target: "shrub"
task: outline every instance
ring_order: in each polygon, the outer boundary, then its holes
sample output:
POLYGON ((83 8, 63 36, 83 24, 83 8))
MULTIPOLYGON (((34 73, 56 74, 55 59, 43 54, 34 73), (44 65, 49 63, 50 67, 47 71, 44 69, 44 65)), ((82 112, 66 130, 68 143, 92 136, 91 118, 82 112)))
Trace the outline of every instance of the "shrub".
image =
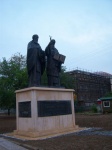
POLYGON ((97 113, 98 109, 97 111, 97 106, 94 104, 91 108, 92 112, 97 113))

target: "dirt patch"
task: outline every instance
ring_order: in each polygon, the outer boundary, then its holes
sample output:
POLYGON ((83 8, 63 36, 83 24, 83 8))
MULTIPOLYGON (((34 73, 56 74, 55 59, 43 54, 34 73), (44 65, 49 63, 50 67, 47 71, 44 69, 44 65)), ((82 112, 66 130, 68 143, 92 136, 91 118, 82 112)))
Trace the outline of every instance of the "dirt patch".
POLYGON ((112 130, 112 114, 96 115, 98 114, 94 115, 85 115, 81 114, 83 115, 79 114, 76 114, 76 124, 80 126, 81 127, 99 127, 104 129, 105 130, 112 130))
MULTIPOLYGON (((13 141, 17 142, 23 146, 25 146, 29 149, 48 150, 111 150, 112 148, 112 136, 96 135, 89 135, 85 134, 81 135, 70 134, 68 135, 63 136, 47 139, 43 140, 29 141, 25 141, 15 140, 13 141), (27 147, 29 146, 30 148, 27 147)), ((88 115, 76 114, 76 124, 80 126, 81 127, 89 127, 102 128, 103 131, 112 131, 112 114, 98 115, 88 115)), ((0 115, 0 133, 3 133, 10 132, 16 129, 16 121, 15 117, 9 117, 5 116, 1 117, 0 115)), ((11 138, 10 140, 12 140, 11 138)))
POLYGON ((11 132, 16 129, 16 117, 14 116, 0 116, 0 134, 7 133, 7 132, 11 132))

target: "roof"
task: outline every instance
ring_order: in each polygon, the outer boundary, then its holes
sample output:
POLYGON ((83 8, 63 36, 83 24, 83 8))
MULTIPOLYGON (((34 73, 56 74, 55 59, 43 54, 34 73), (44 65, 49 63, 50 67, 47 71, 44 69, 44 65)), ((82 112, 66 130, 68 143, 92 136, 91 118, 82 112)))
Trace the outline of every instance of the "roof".
POLYGON ((112 76, 112 74, 106 72, 100 71, 99 72, 95 72, 95 74, 107 77, 111 78, 112 76))
POLYGON ((112 97, 103 97, 97 100, 99 101, 102 100, 100 101, 107 100, 112 100, 112 97))

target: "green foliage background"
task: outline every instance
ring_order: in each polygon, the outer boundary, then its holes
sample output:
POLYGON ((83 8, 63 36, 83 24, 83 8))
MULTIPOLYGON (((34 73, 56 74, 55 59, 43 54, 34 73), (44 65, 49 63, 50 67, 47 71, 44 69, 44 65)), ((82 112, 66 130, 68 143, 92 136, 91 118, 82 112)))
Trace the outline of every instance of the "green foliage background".
POLYGON ((0 63, 0 108, 4 109, 8 109, 10 111, 11 108, 15 108, 15 104, 16 100, 15 95, 15 90, 21 89, 22 88, 27 87, 27 79, 28 81, 26 70, 26 60, 25 56, 23 56, 19 53, 18 53, 14 55, 8 60, 5 59, 7 58, 3 58, 3 59, 0 63))
MULTIPOLYGON (((21 55, 20 53, 16 53, 18 54, 14 54, 9 60, 5 60, 7 59, 5 58, 4 57, 2 61, 0 61, 0 108, 5 109, 7 109, 10 114, 10 108, 15 108, 16 102, 15 91, 21 89, 28 87, 28 80, 26 64, 26 57, 21 55)), ((74 80, 66 71, 66 67, 62 67, 62 69, 60 75, 61 87, 68 88, 74 88, 74 80)), ((45 71, 42 77, 42 81, 41 82, 43 86, 47 86, 47 78, 46 71, 45 71)))

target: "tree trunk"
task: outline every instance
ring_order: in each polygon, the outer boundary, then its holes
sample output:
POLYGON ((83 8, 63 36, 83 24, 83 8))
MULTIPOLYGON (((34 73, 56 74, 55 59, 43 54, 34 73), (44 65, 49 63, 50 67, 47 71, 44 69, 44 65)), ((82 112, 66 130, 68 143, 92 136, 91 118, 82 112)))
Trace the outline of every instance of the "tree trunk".
POLYGON ((8 116, 10 116, 10 107, 8 110, 8 116))

